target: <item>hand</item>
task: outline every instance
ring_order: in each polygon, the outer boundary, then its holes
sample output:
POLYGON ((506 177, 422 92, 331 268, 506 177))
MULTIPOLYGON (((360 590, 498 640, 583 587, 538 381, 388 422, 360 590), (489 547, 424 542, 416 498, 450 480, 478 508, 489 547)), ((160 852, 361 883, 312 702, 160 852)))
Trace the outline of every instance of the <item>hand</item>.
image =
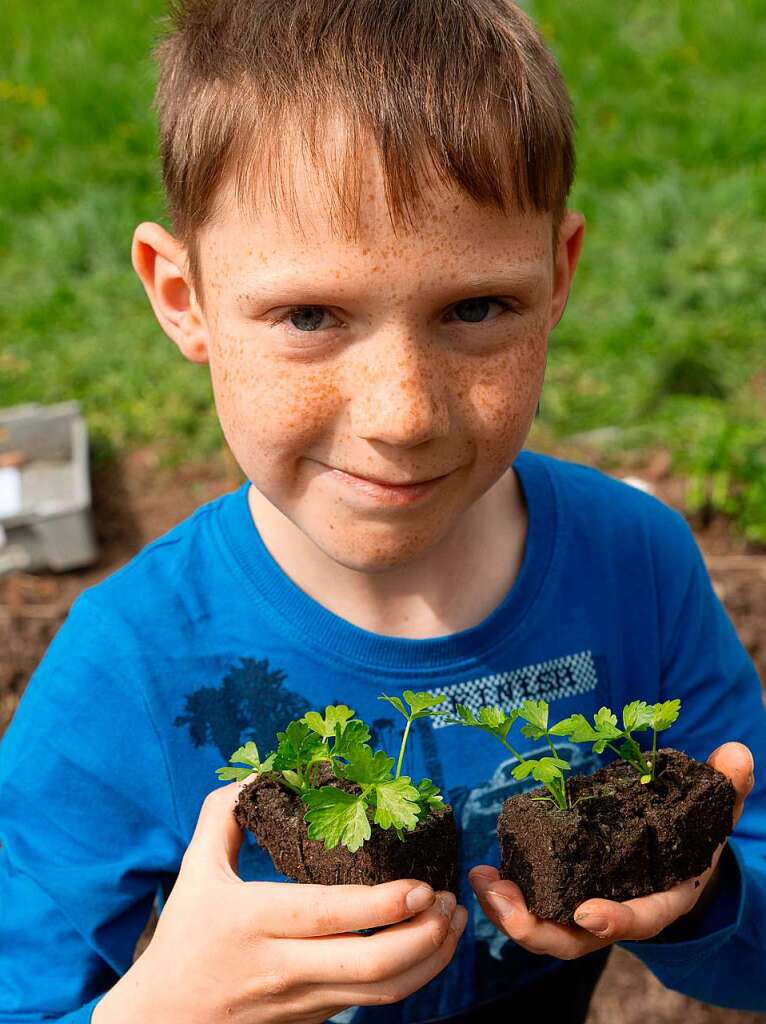
POLYGON ((384 1005, 403 999, 433 979, 451 960, 468 914, 451 893, 435 894, 428 885, 414 909, 407 906, 407 896, 423 887, 416 879, 404 879, 374 886, 352 885, 330 886, 241 880, 236 870, 243 834, 233 815, 236 796, 248 779, 212 791, 203 802, 195 832, 182 860, 179 875, 147 949, 93 1011, 93 1024, 131 1024, 144 1020, 160 1020, 165 1024, 268 1024, 279 1022, 320 1022, 353 1005, 384 1005), (391 926, 370 936, 352 934, 358 929, 391 926))
MULTIPOLYGON (((663 892, 621 902, 591 898, 580 905, 575 912, 576 927, 540 919, 529 912, 520 889, 515 883, 500 879, 496 868, 486 865, 478 865, 470 870, 469 879, 485 914, 498 929, 530 952, 554 956, 564 960, 575 959, 618 941, 648 939, 654 937, 679 918, 689 913, 695 906, 714 875, 724 842, 715 851, 709 868, 696 879, 689 879, 663 892)), ((707 761, 730 779, 736 791, 733 819, 735 825, 742 812, 744 801, 754 785, 752 756, 747 746, 730 741, 717 748, 707 761)))

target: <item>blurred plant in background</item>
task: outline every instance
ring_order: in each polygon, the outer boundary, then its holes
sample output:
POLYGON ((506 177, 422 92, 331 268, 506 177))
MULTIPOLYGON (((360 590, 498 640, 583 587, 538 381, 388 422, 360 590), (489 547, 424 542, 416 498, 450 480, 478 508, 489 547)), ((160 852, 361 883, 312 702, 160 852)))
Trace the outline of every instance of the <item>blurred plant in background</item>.
MULTIPOLYGON (((551 340, 542 416, 529 442, 532 448, 599 431, 621 450, 661 447, 672 451, 674 469, 688 476, 688 511, 729 514, 750 541, 766 543, 766 96, 761 79, 766 38, 766 0, 638 0, 628 6, 609 0, 527 0, 529 8, 556 53, 573 96, 578 120, 578 178, 571 204, 588 216, 585 248, 567 311, 551 340)), ((130 242, 136 222, 164 218, 151 100, 154 70, 148 53, 164 12, 164 0, 129 0, 109 7, 91 0, 5 0, 0 48, 0 142, 5 156, 0 198, 0 405, 78 398, 86 412, 99 457, 134 444, 157 443, 171 460, 205 456, 223 444, 205 369, 187 364, 158 328, 130 262, 130 242)))

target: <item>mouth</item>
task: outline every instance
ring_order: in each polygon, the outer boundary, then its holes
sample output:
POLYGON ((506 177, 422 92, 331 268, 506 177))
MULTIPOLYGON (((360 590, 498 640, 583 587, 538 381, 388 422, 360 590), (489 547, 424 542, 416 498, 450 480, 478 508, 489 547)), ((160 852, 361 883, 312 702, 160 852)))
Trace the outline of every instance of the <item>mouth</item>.
POLYGON ((334 467, 328 466, 330 475, 349 491, 364 498, 368 498, 380 504, 401 505, 416 501, 435 490, 439 484, 451 476, 454 471, 432 478, 400 482, 394 482, 354 473, 334 467))
POLYGON ((340 469, 336 467, 329 467, 335 471, 343 473, 344 475, 348 476, 384 487, 396 489, 406 489, 432 483, 445 478, 449 473, 444 474, 431 478, 426 478, 421 480, 389 481, 340 469))

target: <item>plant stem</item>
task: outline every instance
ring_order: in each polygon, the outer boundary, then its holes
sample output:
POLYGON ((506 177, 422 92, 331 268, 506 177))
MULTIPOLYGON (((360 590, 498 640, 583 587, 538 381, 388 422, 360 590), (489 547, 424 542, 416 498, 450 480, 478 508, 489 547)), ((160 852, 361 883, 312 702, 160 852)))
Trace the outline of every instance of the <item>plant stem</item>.
POLYGON ((525 760, 506 740, 502 739, 500 741, 514 756, 519 762, 525 760))
POLYGON ((408 717, 406 726, 404 731, 400 749, 395 778, 399 779, 406 744, 409 732, 413 719, 408 717))
POLYGON ((546 739, 551 750, 554 756, 558 758, 558 754, 549 735, 546 732, 546 739))
POLYGON ((649 768, 641 754, 640 749, 638 751, 638 759, 635 759, 627 757, 622 753, 611 743, 607 742, 607 746, 615 752, 620 758, 620 759, 625 761, 641 774, 645 774, 649 772, 649 768))
POLYGON ((653 743, 652 748, 651 773, 651 777, 652 783, 655 779, 656 757, 656 748, 657 730, 653 728, 653 743))

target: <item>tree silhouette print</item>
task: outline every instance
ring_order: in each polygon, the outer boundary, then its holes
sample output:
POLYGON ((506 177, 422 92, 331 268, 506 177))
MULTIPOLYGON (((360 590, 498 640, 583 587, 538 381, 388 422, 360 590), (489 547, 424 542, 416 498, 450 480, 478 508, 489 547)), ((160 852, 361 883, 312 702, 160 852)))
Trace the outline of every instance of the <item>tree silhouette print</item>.
POLYGON ((178 727, 188 726, 190 739, 196 748, 209 743, 217 748, 225 762, 240 745, 250 740, 254 741, 264 756, 276 746, 276 733, 292 720, 300 717, 312 707, 302 696, 287 689, 284 685, 286 674, 282 669, 270 669, 267 657, 261 660, 243 657, 227 674, 219 687, 203 686, 187 695, 183 714, 176 717, 173 724, 178 727))

